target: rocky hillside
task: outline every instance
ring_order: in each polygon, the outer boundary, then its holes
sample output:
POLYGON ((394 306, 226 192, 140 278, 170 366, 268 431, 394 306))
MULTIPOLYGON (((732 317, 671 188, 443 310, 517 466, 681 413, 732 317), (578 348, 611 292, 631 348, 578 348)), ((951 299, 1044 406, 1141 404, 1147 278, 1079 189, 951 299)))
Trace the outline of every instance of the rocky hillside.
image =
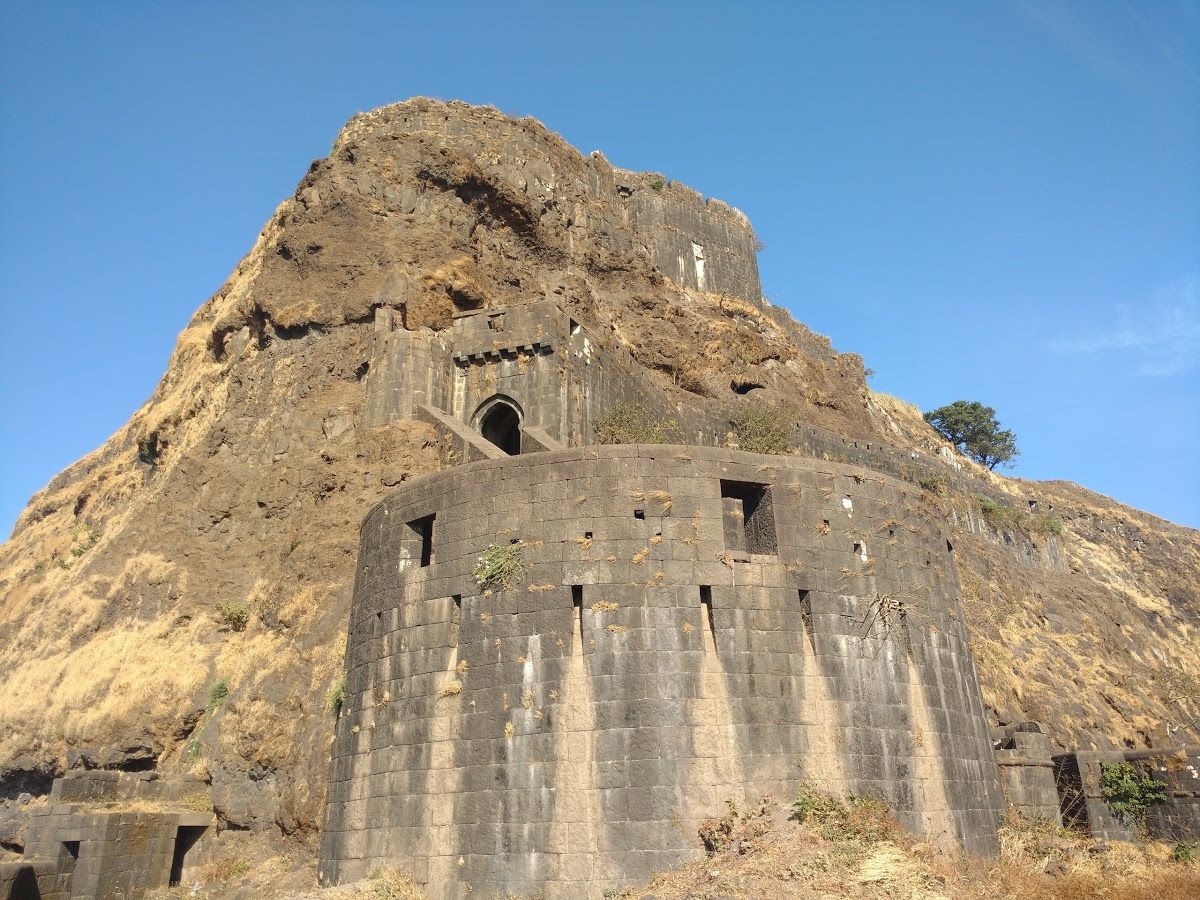
POLYGON ((919 457, 944 460, 945 478, 925 479, 926 500, 950 510, 959 530, 956 546, 987 701, 998 722, 1037 718, 1063 747, 1176 740, 1167 729, 1196 729, 1200 683, 1200 535, 1067 484, 1006 480, 953 456, 907 404, 868 391, 860 357, 841 353, 781 311, 669 281, 630 221, 628 202, 640 191, 687 192, 658 176, 616 171, 598 153, 584 157, 533 119, 511 120, 492 109, 415 100, 354 117, 328 157, 315 162, 220 290, 202 305, 180 337, 158 390, 124 428, 33 497, 0 552, 0 798, 45 790, 53 773, 74 764, 204 771, 211 777, 218 814, 230 826, 308 834, 319 826, 332 721, 328 696, 339 678, 360 519, 391 487, 445 465, 449 454, 431 427, 414 421, 374 430, 360 426, 376 306, 404 304, 403 328, 444 330, 456 311, 556 300, 601 340, 626 347, 652 379, 714 402, 747 404, 858 439, 882 440, 919 457), (734 389, 746 382, 763 386, 744 397, 734 389))

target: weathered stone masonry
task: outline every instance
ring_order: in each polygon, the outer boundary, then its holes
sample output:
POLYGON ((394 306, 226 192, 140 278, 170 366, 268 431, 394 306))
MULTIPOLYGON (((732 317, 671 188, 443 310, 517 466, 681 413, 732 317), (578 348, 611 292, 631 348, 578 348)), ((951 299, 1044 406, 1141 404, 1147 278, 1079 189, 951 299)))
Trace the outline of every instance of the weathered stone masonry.
POLYGON ((984 852, 993 848, 1002 802, 975 674, 959 610, 954 562, 937 515, 919 503, 916 488, 872 472, 833 463, 700 447, 618 446, 541 453, 475 463, 420 480, 377 506, 364 522, 347 657, 348 693, 336 738, 320 873, 324 882, 352 881, 380 863, 404 864, 437 895, 537 890, 572 897, 632 882, 697 854, 696 827, 730 798, 791 795, 801 782, 884 797, 904 821, 932 837, 984 852), (528 573, 512 590, 482 593, 471 574, 488 545, 517 541, 528 573))
POLYGON ((22 860, 0 863, 0 899, 5 900, 91 900, 95 898, 137 898, 153 890, 181 882, 193 876, 198 866, 209 860, 216 823, 212 811, 207 785, 194 779, 160 780, 155 772, 75 771, 55 780, 47 803, 32 816, 22 860))

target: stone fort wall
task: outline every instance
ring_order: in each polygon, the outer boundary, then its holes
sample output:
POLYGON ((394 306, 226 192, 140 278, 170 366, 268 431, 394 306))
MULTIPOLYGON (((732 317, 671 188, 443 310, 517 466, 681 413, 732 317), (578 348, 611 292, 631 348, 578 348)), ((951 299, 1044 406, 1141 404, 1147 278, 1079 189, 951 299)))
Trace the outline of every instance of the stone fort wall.
POLYGON ((335 741, 319 876, 325 884, 354 880, 381 864, 402 864, 439 897, 512 892, 592 897, 698 855, 697 827, 731 798, 789 797, 805 780, 829 791, 881 795, 907 824, 931 838, 983 853, 993 850, 1003 801, 959 604, 953 553, 937 513, 920 502, 917 488, 871 471, 836 463, 701 447, 614 446, 537 453, 460 466, 399 489, 364 520, 347 652, 347 695, 335 741), (481 590, 472 573, 489 545, 516 546, 527 572, 510 590, 481 590))

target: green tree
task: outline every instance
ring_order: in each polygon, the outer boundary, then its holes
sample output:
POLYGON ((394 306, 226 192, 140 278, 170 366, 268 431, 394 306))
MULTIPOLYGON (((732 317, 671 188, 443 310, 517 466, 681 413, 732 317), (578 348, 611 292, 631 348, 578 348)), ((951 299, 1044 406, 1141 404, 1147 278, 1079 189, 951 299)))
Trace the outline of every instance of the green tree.
POLYGON ((1010 467, 1014 465, 1013 461, 1020 452, 1016 446, 1015 436, 1011 430, 1001 429, 995 415, 995 410, 976 401, 958 401, 924 414, 924 419, 964 454, 993 470, 1000 464, 1010 467))

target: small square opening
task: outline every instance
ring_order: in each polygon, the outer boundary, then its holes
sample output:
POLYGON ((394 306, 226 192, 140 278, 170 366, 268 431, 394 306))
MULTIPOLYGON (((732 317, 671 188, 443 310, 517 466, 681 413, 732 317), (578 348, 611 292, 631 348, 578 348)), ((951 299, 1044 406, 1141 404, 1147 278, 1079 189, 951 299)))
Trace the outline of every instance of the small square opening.
POLYGON ((634 515, 635 519, 641 520, 645 520, 645 513, 644 509, 638 508, 634 510, 634 515))

